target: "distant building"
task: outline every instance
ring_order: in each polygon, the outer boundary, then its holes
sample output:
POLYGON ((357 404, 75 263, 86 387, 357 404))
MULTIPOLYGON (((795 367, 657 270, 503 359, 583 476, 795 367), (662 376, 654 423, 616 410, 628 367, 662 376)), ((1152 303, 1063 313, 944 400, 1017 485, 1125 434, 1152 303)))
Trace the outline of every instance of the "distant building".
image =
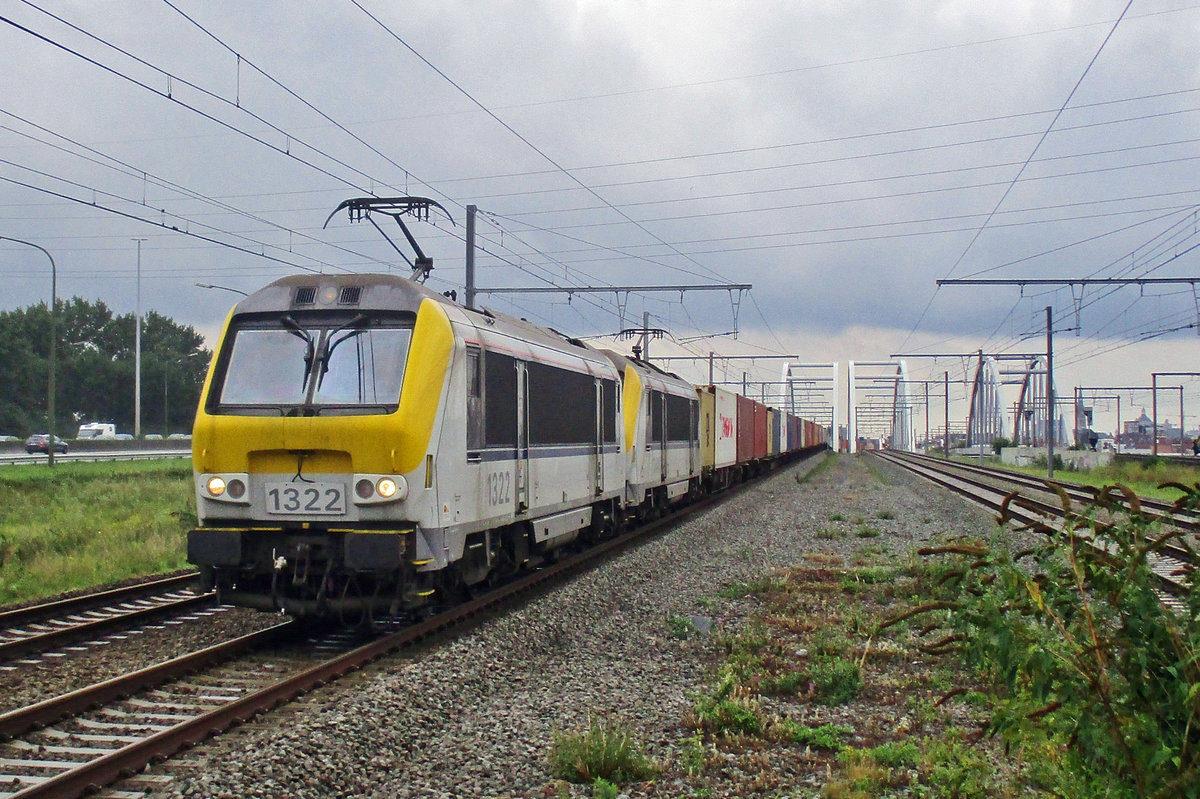
MULTIPOLYGON (((1123 422, 1121 437, 1121 448, 1126 449, 1154 450, 1153 439, 1155 429, 1154 420, 1147 415, 1144 407, 1141 414, 1136 420, 1123 422)), ((1169 419, 1163 419, 1157 424, 1158 444, 1158 452, 1163 453, 1180 451, 1181 432, 1179 427, 1172 424, 1169 419)))

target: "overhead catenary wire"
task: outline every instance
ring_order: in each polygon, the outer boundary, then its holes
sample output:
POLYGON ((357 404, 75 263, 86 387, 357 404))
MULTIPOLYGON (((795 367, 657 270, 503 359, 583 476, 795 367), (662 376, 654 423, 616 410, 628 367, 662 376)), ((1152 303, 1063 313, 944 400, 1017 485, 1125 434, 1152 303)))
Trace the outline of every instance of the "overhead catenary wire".
MULTIPOLYGON (((704 248, 708 252, 750 252, 761 251, 756 245, 767 243, 778 243, 778 248, 799 248, 810 244, 809 240, 799 240, 804 236, 823 239, 839 243, 843 241, 888 241, 890 236, 861 237, 848 235, 828 235, 834 229, 844 233, 876 232, 887 233, 899 232, 901 225, 909 224, 912 228, 903 232, 916 236, 942 235, 956 232, 959 226, 938 224, 947 230, 930 231, 916 230, 923 225, 931 225, 930 220, 922 220, 915 214, 902 222, 865 220, 862 229, 855 225, 793 225, 794 229, 786 230, 775 227, 771 229, 759 226, 725 235, 716 234, 709 236, 670 236, 671 243, 685 252, 696 247, 704 248), (796 240, 789 241, 787 236, 797 236, 796 240)), ((529 270, 537 274, 541 269, 548 270, 536 278, 540 283, 544 276, 558 270, 562 270, 554 279, 562 280, 568 270, 577 277, 587 265, 598 261, 577 260, 571 255, 564 256, 562 250, 554 247, 545 247, 539 237, 523 231, 520 224, 511 224, 507 230, 504 243, 523 253, 523 257, 512 257, 499 246, 488 244, 488 251, 509 259, 512 263, 499 262, 497 268, 529 270)), ((1039 206, 1042 210, 1018 209, 1007 207, 998 213, 991 227, 999 227, 1002 220, 1015 220, 1022 210, 1043 215, 1042 219, 1013 223, 1018 224, 1041 224, 1066 220, 1098 219, 1103 218, 1101 214, 1074 215, 1046 213, 1053 204, 1044 203, 1039 206)), ((597 253, 606 260, 641 257, 641 263, 653 263, 644 256, 650 252, 646 249, 637 250, 633 246, 621 247, 620 236, 615 236, 618 247, 611 247, 611 240, 606 243, 611 249, 592 249, 593 253, 597 253)), ((1159 213, 1161 208, 1144 208, 1149 205, 1164 206, 1168 203, 1152 203, 1144 199, 1136 202, 1141 206, 1135 210, 1123 210, 1119 212, 1134 214, 1159 213)), ((709 183, 721 174, 738 174, 739 170, 726 170, 714 169, 697 178, 709 183)), ((704 213, 680 215, 673 219, 686 220, 714 219, 722 214, 704 213)), ((601 235, 576 237, 581 248, 591 247, 602 242, 588 242, 587 239, 603 239, 601 235)), ((942 215, 943 220, 947 217, 962 216, 965 222, 981 219, 979 214, 968 214, 942 215)), ((688 317, 687 321, 695 324, 688 306, 683 306, 683 311, 677 315, 683 325, 682 317, 688 317)), ((228 230, 239 229, 243 234, 257 225, 224 225, 228 230)), ((1124 202, 1128 205, 1134 205, 1126 198, 1101 201, 1114 204, 1124 202)), ((1111 205, 1089 205, 1087 210, 1115 208, 1111 205)), ((737 208, 739 213, 757 213, 759 209, 737 208)), ((867 161, 855 161, 853 156, 844 156, 849 163, 867 164, 867 161)), ((513 209, 511 203, 506 203, 505 212, 513 210, 518 212, 523 209, 513 209)), ((644 224, 654 224, 659 220, 648 220, 638 217, 644 224)), ((539 226, 539 230, 554 229, 553 224, 539 226)), ((624 224, 605 221, 600 225, 624 224)), ((1073 112, 1082 106, 1072 106, 1068 111, 1073 112)), ((1055 129, 1055 133, 1066 130, 1067 126, 1055 129)), ((676 178, 666 178, 661 185, 671 185, 664 181, 676 178)), ((749 203, 728 203, 732 205, 746 205, 749 203)), ((201 218, 204 214, 195 214, 194 218, 201 218)), ((1134 224, 1146 224, 1138 219, 1134 224)), ((1122 226, 1127 230, 1135 225, 1122 226)), ((519 217, 508 216, 509 221, 519 217)), ((238 52, 238 58, 242 57, 244 53, 238 52)), ((582 249, 579 254, 588 254, 582 249)), ((891 179, 891 177, 882 177, 879 179, 891 179)), ((349 163, 354 163, 353 159, 348 159, 349 163)), ((303 231, 304 227, 294 228, 303 231)), ((689 251, 689 255, 698 256, 689 251)))
POLYGON ((631 217, 622 209, 605 198, 564 167, 548 154, 502 119, 414 48, 380 19, 365 8, 359 0, 349 0, 385 32, 399 43, 486 114, 573 182, 600 201, 609 209, 647 235, 653 238, 667 248, 712 276, 729 282, 724 276, 699 262, 692 256, 679 250, 672 244, 663 239, 644 225, 631 217))
MULTIPOLYGON (((992 213, 979 227, 966 246, 944 275, 943 279, 951 277, 966 257, 987 227, 991 218, 1000 208, 1022 176, 1026 167, 1036 154, 1041 145, 1045 140, 1079 88, 1132 5, 1133 0, 1129 0, 1099 46, 1046 128, 1044 133, 1027 157, 1026 164, 1019 169, 993 207, 992 213)), ((912 330, 902 343, 901 350, 905 347, 913 334, 923 321, 937 293, 936 288, 919 316, 912 330)))

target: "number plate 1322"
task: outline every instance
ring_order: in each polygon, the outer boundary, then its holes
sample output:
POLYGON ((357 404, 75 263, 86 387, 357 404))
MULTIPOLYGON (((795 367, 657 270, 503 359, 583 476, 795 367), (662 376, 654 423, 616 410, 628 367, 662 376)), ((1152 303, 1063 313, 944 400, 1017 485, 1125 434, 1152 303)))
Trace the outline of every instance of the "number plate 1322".
POLYGON ((339 483, 294 483, 268 483, 265 487, 266 512, 270 514, 285 515, 344 515, 346 511, 344 486, 339 483))

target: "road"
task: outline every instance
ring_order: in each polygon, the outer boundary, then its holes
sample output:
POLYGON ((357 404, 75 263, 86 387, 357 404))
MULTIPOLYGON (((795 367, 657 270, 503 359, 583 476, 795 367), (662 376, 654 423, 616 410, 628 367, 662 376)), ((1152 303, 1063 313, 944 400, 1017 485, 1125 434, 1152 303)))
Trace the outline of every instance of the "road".
MULTIPOLYGON (((190 441, 102 441, 68 442, 69 452, 65 455, 56 453, 56 462, 129 460, 163 458, 191 458, 190 441)), ((45 463, 49 458, 44 453, 26 454, 22 443, 0 448, 0 466, 8 465, 45 463)))

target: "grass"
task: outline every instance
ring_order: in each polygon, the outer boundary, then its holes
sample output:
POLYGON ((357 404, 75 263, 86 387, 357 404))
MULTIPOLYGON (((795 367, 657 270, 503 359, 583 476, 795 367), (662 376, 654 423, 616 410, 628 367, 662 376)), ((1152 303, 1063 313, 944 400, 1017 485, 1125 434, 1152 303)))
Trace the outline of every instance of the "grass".
POLYGON ((923 597, 941 573, 939 566, 919 558, 906 558, 903 564, 876 555, 859 568, 799 567, 773 573, 727 587, 720 595, 726 601, 751 595, 757 600, 735 634, 718 629, 709 639, 712 673, 707 689, 687 694, 691 704, 680 725, 696 734, 681 741, 677 757, 667 765, 659 780, 679 785, 679 796, 704 796, 714 783, 722 787, 712 795, 789 795, 794 774, 807 774, 823 786, 819 792, 805 795, 826 799, 863 799, 888 796, 951 797, 1015 797, 1020 787, 1006 779, 1012 768, 992 764, 1004 760, 991 741, 986 747, 968 738, 985 721, 991 699, 975 691, 977 675, 958 664, 945 662, 922 651, 934 641, 903 621, 881 630, 879 624, 896 613, 896 600, 923 597))
POLYGON ((60 463, 52 469, 47 465, 15 466, 0 469, 0 604, 28 601, 141 576, 186 568, 186 532, 196 523, 189 460, 158 460, 111 463, 60 463))
MULTIPOLYGON (((1195 467, 1173 462, 1169 459, 1160 459, 1140 462, 1114 462, 1106 466, 1086 471, 1071 471, 1055 469, 1055 479, 1097 487, 1120 484, 1130 487, 1141 497, 1173 501, 1179 497, 1179 492, 1172 489, 1159 489, 1161 483, 1176 482, 1188 485, 1195 484, 1200 477, 1200 472, 1195 467)), ((1000 464, 996 459, 988 460, 987 465, 1018 473, 1045 478, 1046 467, 1023 467, 1000 464)), ((978 459, 963 458, 965 462, 978 463, 978 459)))
POLYGON ((845 704, 853 700, 858 694, 862 686, 862 674, 858 665, 838 657, 815 661, 809 669, 817 700, 822 704, 833 706, 845 704))
POLYGON ((556 777, 577 783, 590 783, 604 791, 602 783, 620 783, 650 779, 657 771, 655 764, 642 753, 640 746, 631 735, 618 724, 611 721, 597 721, 592 719, 587 730, 555 734, 550 756, 551 771, 556 777))
POLYGON ((924 738, 919 741, 889 742, 866 749, 843 749, 839 756, 841 770, 839 775, 824 786, 823 795, 828 799, 907 795, 915 776, 918 784, 935 788, 937 792, 916 794, 952 797, 959 799, 982 799, 997 795, 994 770, 985 753, 965 743, 961 733, 954 732, 941 738, 924 738))
POLYGON ((815 727, 806 726, 785 718, 780 726, 783 733, 791 742, 817 749, 827 750, 836 752, 842 749, 844 739, 854 731, 850 728, 842 725, 826 724, 815 727))

